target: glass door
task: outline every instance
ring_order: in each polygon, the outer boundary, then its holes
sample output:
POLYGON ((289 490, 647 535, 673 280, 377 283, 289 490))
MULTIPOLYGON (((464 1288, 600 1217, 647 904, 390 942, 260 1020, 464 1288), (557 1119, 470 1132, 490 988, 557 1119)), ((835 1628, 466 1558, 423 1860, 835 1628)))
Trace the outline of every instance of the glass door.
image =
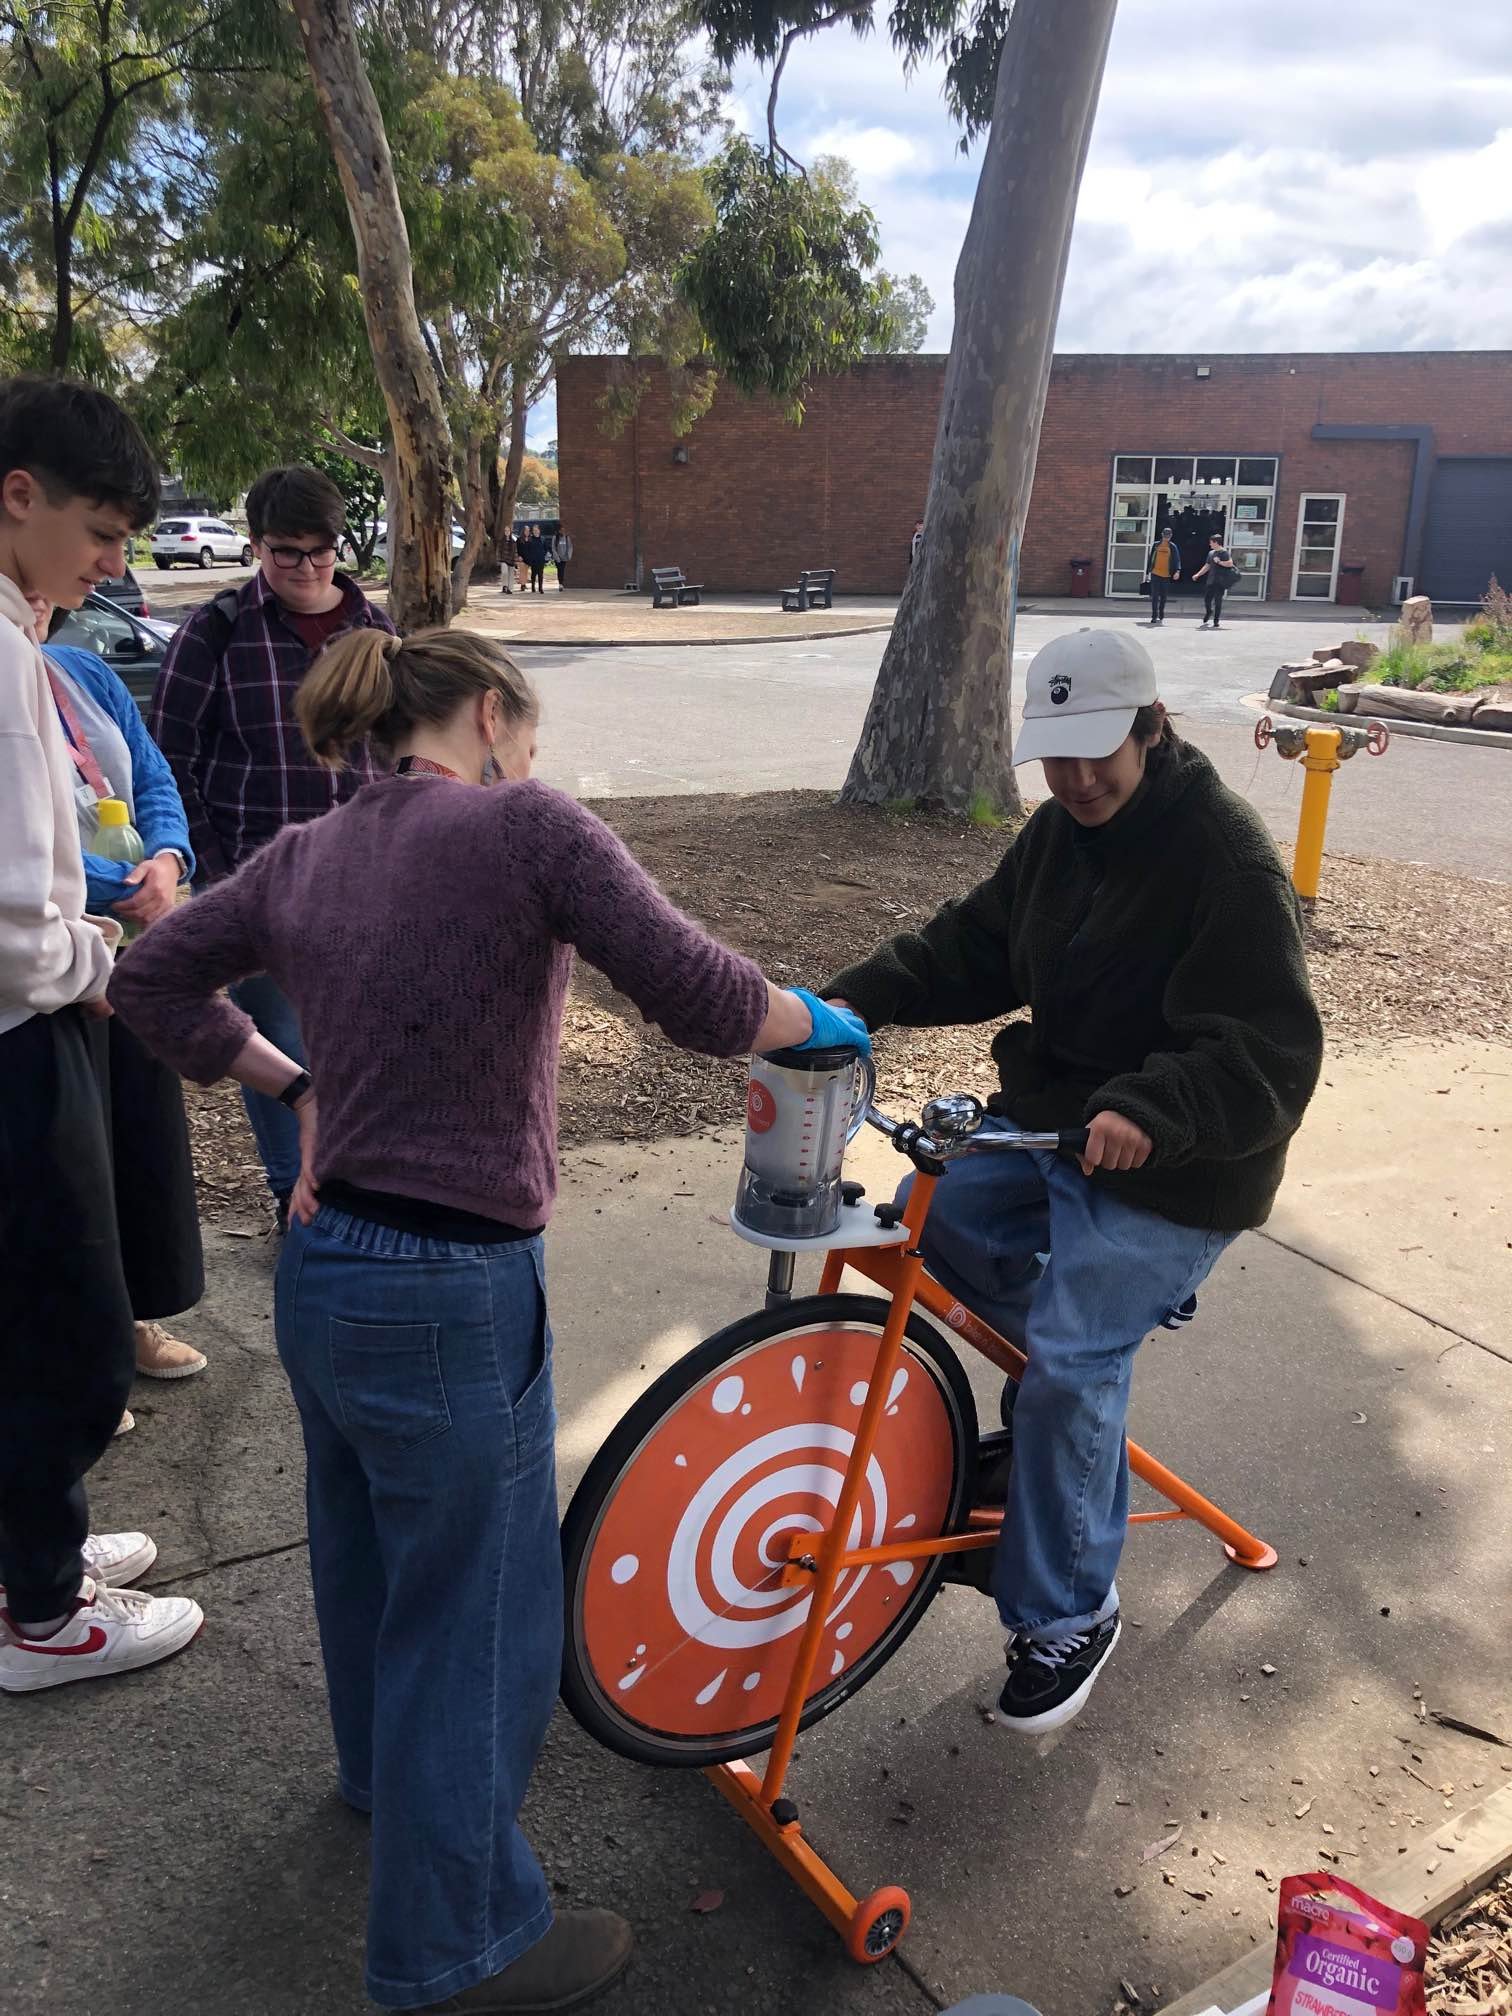
POLYGON ((1317 599, 1332 601, 1336 593, 1345 500, 1344 494, 1304 493, 1300 500, 1298 528, 1291 593, 1294 599, 1317 599))
POLYGON ((1152 512, 1151 461, 1149 457, 1118 457, 1115 466, 1109 533, 1106 593, 1111 596, 1137 596, 1145 574, 1145 564, 1154 539, 1152 512))
POLYGON ((1235 494, 1232 516, 1226 535, 1239 576, 1229 594, 1237 598, 1265 599, 1274 497, 1274 492, 1239 489, 1235 494))

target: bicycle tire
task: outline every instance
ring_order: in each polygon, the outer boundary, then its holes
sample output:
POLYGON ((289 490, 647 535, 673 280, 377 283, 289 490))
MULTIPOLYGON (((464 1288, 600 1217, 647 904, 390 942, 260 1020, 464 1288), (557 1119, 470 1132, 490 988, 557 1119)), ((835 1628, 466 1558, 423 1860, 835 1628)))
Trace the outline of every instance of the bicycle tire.
MULTIPOLYGON (((839 1416, 858 1419, 865 1381, 890 1304, 877 1296, 813 1296, 739 1320, 703 1341, 656 1380, 610 1433, 573 1496, 563 1527, 565 1606, 563 1700, 579 1723, 609 1749, 639 1762, 694 1768, 725 1762, 770 1747, 790 1666, 760 1659, 760 1645, 785 1640, 794 1653, 809 1600, 801 1588, 773 1588, 773 1544, 782 1530, 817 1530, 816 1507, 835 1503, 851 1445, 839 1416), (758 1657, 725 1688, 739 1658, 729 1657, 709 1687, 680 1693, 720 1661, 735 1640, 758 1657), (784 1406, 821 1419, 742 1431, 755 1405, 774 1421, 784 1406), (730 1611, 710 1611, 702 1591, 711 1578, 721 1594, 734 1582, 740 1594, 730 1611), (755 1541, 753 1522, 770 1514, 775 1486, 787 1491, 789 1508, 755 1541), (637 1552, 619 1552, 628 1533, 641 1551, 665 1549, 652 1576, 641 1578, 637 1552), (749 1718, 718 1727, 720 1693, 749 1718), (815 1377, 801 1407, 787 1396, 784 1374, 804 1397, 812 1348, 815 1377), (737 1556, 768 1573, 742 1583, 737 1556), (727 1508, 707 1550, 702 1546, 722 1505, 727 1508), (635 1688, 653 1672, 658 1683, 637 1698, 635 1688), (695 1452, 663 1460, 677 1441, 695 1452), (743 1432, 755 1438, 719 1456, 743 1432), (754 1380, 752 1402, 741 1399, 746 1379, 754 1380), (705 1622, 689 1632, 690 1609, 705 1622)), ((977 1418, 965 1372, 942 1334, 917 1310, 907 1321, 900 1371, 924 1370, 927 1380, 894 1382, 853 1529, 896 1540, 911 1525, 933 1535, 960 1529, 976 1464, 977 1418), (889 1481, 897 1482, 916 1512, 891 1501, 889 1481)), ((947 1556, 842 1575, 801 1728, 829 1714, 875 1675, 914 1629, 940 1587, 947 1556)))

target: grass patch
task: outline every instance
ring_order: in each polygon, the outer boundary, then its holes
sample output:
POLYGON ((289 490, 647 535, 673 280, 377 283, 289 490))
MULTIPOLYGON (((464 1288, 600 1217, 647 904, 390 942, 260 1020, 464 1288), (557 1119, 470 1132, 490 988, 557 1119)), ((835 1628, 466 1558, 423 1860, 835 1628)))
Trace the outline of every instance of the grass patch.
POLYGON ((1363 683, 1440 693, 1467 693, 1512 682, 1512 597, 1493 579, 1478 616, 1465 626, 1461 642, 1419 645, 1396 642, 1363 673, 1363 683))

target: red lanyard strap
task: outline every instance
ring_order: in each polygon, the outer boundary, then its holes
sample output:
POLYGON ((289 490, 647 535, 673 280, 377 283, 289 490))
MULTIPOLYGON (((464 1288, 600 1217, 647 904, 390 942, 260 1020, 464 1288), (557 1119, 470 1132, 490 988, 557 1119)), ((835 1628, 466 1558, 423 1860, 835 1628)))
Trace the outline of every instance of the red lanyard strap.
POLYGON ((110 788, 79 722, 75 710, 64 686, 53 668, 49 664, 47 674, 51 690, 70 745, 70 754, 77 770, 100 800, 111 796, 110 788))

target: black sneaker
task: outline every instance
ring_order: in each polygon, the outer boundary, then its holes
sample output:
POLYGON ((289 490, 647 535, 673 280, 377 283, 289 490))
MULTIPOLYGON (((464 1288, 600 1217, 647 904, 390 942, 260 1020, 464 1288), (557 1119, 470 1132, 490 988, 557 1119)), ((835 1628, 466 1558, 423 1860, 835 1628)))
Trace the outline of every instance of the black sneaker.
POLYGON ((1058 1729, 1073 1721, 1084 1706, 1100 1670, 1119 1640, 1122 1627, 1117 1609, 1105 1621, 1080 1632, 1038 1639, 1016 1638, 1008 1650, 1008 1676, 992 1717, 999 1725, 1014 1732, 1035 1735, 1058 1729))

